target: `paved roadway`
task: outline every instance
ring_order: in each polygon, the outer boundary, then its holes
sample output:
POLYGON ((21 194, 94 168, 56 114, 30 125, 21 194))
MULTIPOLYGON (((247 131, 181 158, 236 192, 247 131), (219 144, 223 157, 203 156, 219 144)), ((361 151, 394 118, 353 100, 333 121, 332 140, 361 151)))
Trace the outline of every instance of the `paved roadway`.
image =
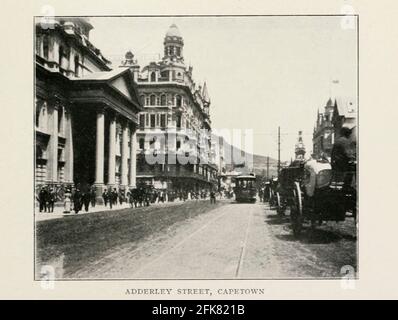
POLYGON ((348 227, 344 224, 343 228, 329 224, 323 227, 314 235, 307 237, 305 232, 300 240, 293 239, 287 218, 280 218, 264 203, 247 204, 229 203, 206 213, 173 225, 163 232, 142 240, 137 244, 128 244, 114 250, 107 256, 89 265, 73 274, 72 278, 110 278, 119 279, 123 278, 134 279, 142 278, 151 279, 241 279, 336 277, 344 265, 355 265, 356 257, 356 244, 355 229, 351 221, 348 227))

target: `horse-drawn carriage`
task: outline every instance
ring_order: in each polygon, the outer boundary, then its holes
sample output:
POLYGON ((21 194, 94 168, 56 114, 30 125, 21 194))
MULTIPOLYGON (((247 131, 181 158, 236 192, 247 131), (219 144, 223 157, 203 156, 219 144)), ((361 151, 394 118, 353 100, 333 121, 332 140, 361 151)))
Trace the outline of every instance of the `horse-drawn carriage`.
POLYGON ((275 206, 278 214, 283 215, 288 207, 292 207, 294 200, 293 193, 295 182, 299 182, 302 180, 304 164, 302 161, 294 161, 290 166, 281 168, 278 179, 278 183, 275 189, 275 197, 274 195, 275 202, 274 206, 275 206))
POLYGON ((351 164, 350 172, 339 172, 333 171, 329 162, 316 160, 311 159, 304 164, 301 169, 303 173, 289 185, 292 191, 290 198, 290 211, 291 223, 294 235, 298 236, 302 229, 302 224, 306 221, 310 221, 312 229, 323 221, 345 221, 347 211, 351 211, 355 219, 356 217, 356 185, 355 176, 356 163, 351 164))

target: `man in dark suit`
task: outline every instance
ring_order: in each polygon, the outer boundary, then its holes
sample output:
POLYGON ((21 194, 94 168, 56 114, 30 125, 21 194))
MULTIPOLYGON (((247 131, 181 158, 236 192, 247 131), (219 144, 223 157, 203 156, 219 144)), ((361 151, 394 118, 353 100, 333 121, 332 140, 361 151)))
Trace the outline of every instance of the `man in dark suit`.
POLYGON ((50 189, 47 196, 47 204, 48 212, 50 212, 52 213, 54 209, 55 199, 56 201, 56 196, 55 192, 53 188, 50 188, 50 189))
POLYGON ((41 213, 44 209, 44 212, 46 212, 47 206, 47 191, 45 187, 44 186, 40 189, 38 197, 39 205, 39 209, 41 213))
POLYGON ((81 190, 77 188, 74 193, 73 196, 73 198, 74 210, 76 214, 81 210, 81 205, 82 195, 80 191, 81 190))

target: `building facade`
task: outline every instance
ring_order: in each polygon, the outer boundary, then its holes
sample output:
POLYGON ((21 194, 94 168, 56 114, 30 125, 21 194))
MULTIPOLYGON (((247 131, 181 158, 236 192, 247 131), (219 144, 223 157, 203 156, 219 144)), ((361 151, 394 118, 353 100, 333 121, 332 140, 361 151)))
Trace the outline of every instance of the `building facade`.
POLYGON ((138 113, 142 110, 131 70, 125 69, 110 70, 109 62, 89 40, 89 33, 93 27, 86 18, 56 18, 51 22, 44 24, 40 22, 36 23, 35 68, 35 90, 36 96, 35 109, 35 180, 37 189, 46 184, 58 188, 68 185, 84 188, 96 186, 98 198, 106 186, 127 188, 135 185, 136 167, 135 169, 136 133, 138 125, 138 113))
POLYGON ((333 102, 331 98, 328 101, 322 113, 318 112, 313 134, 313 154, 317 159, 323 155, 330 159, 332 149, 334 142, 340 135, 340 131, 343 126, 351 129, 353 133, 351 139, 356 151, 356 143, 357 135, 356 131, 357 125, 357 105, 354 98, 338 97, 333 102))
POLYGON ((334 142, 335 136, 335 132, 334 127, 332 122, 333 116, 334 104, 331 97, 327 102, 323 112, 317 112, 317 118, 313 133, 313 155, 315 158, 319 158, 323 156, 330 158, 332 149, 334 142))
POLYGON ((217 185, 217 172, 218 168, 215 162, 215 141, 211 139, 210 100, 205 82, 202 86, 196 85, 192 77, 193 68, 185 65, 183 53, 184 41, 176 25, 172 25, 167 32, 164 41, 164 55, 160 61, 152 62, 141 69, 131 52, 127 53, 121 67, 128 67, 134 73, 138 86, 139 97, 144 109, 139 114, 139 126, 137 133, 138 152, 137 157, 137 179, 141 182, 151 185, 158 189, 168 189, 173 191, 208 189, 217 185), (193 159, 188 163, 181 163, 178 158, 185 155, 193 159), (155 156, 158 160, 155 164, 148 160, 148 156, 155 156))

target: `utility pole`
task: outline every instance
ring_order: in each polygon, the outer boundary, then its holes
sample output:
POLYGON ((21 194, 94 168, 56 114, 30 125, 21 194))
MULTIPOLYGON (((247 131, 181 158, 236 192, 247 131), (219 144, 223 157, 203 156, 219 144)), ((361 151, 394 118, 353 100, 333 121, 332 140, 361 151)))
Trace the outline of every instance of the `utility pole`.
POLYGON ((266 178, 268 182, 269 179, 269 156, 267 156, 267 163, 266 178))
POLYGON ((277 171, 278 169, 277 174, 279 175, 277 175, 279 179, 280 167, 280 127, 278 127, 278 167, 277 171))

